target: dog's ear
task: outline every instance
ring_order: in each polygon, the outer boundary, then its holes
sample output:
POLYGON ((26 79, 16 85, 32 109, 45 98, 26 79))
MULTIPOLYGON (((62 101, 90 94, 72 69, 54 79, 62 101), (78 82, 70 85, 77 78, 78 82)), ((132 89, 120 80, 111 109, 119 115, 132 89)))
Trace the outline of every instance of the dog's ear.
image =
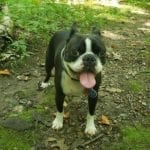
POLYGON ((74 22, 71 27, 68 40, 67 41, 68 43, 69 41, 72 37, 77 31, 77 24, 78 23, 74 22))
POLYGON ((100 36, 101 36, 101 33, 99 29, 95 26, 92 28, 92 33, 97 35, 100 36))

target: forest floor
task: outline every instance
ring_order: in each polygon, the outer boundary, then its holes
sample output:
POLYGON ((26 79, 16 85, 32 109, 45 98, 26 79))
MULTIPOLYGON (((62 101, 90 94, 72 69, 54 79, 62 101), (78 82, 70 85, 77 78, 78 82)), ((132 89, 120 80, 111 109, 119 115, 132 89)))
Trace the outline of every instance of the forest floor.
MULTIPOLYGON (((54 118, 56 110, 54 99, 55 95, 55 90, 53 85, 42 91, 38 91, 37 88, 38 82, 43 80, 45 76, 44 64, 45 58, 45 53, 49 39, 38 38, 37 40, 32 40, 29 47, 31 54, 20 64, 13 68, 10 68, 11 74, 8 76, 4 75, 0 75, 0 149, 5 150, 27 150, 31 149, 42 150, 46 149, 53 150, 57 149, 64 150, 108 150, 115 150, 119 149, 124 150, 130 149, 135 150, 148 150, 150 146, 150 129, 149 127, 150 123, 149 112, 150 108, 149 101, 149 92, 150 82, 149 77, 150 73, 148 68, 150 59, 150 38, 150 17, 147 10, 141 9, 135 12, 131 10, 126 20, 117 21, 111 20, 107 26, 103 26, 101 30, 107 50, 107 62, 104 68, 102 80, 102 84, 99 91, 99 99, 96 110, 95 122, 98 131, 95 136, 88 136, 84 134, 85 125, 87 110, 87 98, 75 97, 70 101, 66 100, 64 128, 59 131, 56 131, 51 128, 51 124, 54 118), (106 117, 109 121, 107 125, 101 119, 102 115, 106 117)), ((51 80, 53 83, 53 76, 51 80)))

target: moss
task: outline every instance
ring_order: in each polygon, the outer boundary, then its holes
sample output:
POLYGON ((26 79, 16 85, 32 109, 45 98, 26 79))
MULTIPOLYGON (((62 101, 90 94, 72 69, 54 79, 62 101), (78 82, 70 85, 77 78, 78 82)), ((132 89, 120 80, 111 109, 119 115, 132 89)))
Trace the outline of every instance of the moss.
POLYGON ((4 128, 0 127, 0 149, 12 150, 14 149, 18 150, 22 149, 23 150, 27 150, 31 149, 33 142, 33 133, 30 131, 19 132, 12 130, 11 130, 4 128))
POLYGON ((122 136, 123 136, 118 143, 111 143, 111 147, 110 144, 110 142, 106 147, 106 145, 102 148, 105 150, 148 150, 150 146, 149 140, 150 138, 150 129, 148 128, 146 128, 140 125, 135 126, 137 127, 130 126, 122 127, 122 136))
POLYGON ((118 150, 116 149, 127 150, 131 149, 134 150, 148 150, 150 146, 149 140, 150 138, 150 129, 148 128, 146 128, 142 126, 137 126, 136 128, 131 126, 129 126, 122 129, 123 133, 123 140, 119 143, 113 146, 113 149, 118 150))

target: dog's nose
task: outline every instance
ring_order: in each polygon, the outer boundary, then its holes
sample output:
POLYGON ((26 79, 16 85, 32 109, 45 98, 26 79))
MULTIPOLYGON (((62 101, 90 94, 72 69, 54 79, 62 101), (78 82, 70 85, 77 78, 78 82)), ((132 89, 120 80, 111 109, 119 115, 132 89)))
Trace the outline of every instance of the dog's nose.
POLYGON ((96 60, 94 56, 92 54, 88 54, 83 57, 83 61, 84 65, 90 65, 94 66, 96 64, 96 60))

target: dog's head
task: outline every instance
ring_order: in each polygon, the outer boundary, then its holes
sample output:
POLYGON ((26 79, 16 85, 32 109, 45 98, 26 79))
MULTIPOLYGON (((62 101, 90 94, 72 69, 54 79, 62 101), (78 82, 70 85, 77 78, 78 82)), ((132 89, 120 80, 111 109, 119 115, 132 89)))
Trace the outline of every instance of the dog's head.
POLYGON ((95 27, 93 28, 91 33, 89 34, 81 34, 77 33, 76 24, 74 24, 71 29, 70 33, 69 38, 66 43, 66 45, 63 51, 62 57, 64 65, 65 68, 67 72, 71 77, 71 78, 80 80, 81 84, 86 88, 90 88, 94 86, 95 84, 95 76, 102 71, 102 67, 105 63, 105 56, 106 50, 104 44, 101 39, 101 35, 99 30, 95 27))

